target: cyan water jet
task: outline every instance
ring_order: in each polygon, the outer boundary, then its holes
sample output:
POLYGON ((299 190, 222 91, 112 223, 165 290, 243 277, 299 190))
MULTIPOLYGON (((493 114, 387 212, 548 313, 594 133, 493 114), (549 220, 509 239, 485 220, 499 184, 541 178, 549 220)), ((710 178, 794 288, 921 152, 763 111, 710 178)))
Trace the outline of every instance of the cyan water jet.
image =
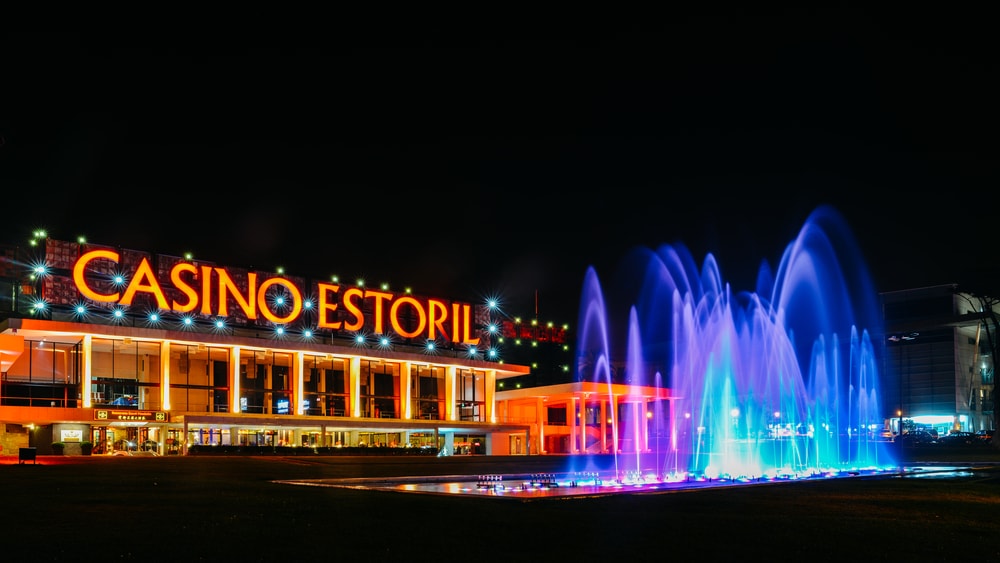
POLYGON ((619 476, 673 480, 697 478, 755 479, 812 476, 895 465, 889 446, 878 438, 885 421, 880 413, 878 355, 871 336, 882 332, 877 296, 861 255, 845 221, 834 208, 817 207, 783 253, 776 271, 762 260, 754 290, 734 291, 724 280, 715 256, 707 255, 700 269, 684 244, 665 245, 656 250, 638 248, 624 258, 615 284, 605 289, 593 267, 586 272, 581 293, 576 379, 607 386, 615 470, 619 476), (668 387, 670 399, 646 402, 638 398, 612 397, 612 385, 668 387))

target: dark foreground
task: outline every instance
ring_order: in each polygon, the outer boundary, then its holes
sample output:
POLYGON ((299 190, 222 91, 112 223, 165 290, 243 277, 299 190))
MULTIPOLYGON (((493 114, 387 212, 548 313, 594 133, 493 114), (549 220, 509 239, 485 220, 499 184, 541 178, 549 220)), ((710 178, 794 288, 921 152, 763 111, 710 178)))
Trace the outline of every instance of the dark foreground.
POLYGON ((122 561, 587 561, 640 557, 651 560, 925 561, 1000 561, 1000 543, 994 536, 1000 509, 1000 454, 984 449, 972 455, 924 454, 947 463, 973 463, 974 470, 944 477, 814 480, 678 492, 586 498, 560 497, 523 503, 472 495, 429 495, 278 484, 275 480, 441 475, 465 475, 559 471, 563 461, 560 457, 343 458, 229 457, 39 457, 37 465, 20 465, 10 457, 0 460, 0 558, 6 561, 122 561))

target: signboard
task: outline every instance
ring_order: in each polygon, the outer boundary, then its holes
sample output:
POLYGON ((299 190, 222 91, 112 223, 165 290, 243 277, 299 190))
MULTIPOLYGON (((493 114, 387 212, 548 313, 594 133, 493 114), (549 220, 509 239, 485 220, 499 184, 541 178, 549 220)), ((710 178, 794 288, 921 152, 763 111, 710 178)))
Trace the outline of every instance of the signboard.
POLYGON ((168 413, 161 411, 137 410, 115 409, 94 409, 94 419, 99 421, 116 422, 169 422, 168 413))

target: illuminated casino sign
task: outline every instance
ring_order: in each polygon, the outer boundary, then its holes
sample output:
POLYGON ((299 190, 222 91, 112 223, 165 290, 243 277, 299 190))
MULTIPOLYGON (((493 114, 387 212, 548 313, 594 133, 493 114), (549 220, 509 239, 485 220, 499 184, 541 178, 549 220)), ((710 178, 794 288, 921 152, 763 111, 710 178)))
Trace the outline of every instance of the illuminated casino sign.
POLYGON ((125 259, 121 252, 105 247, 97 247, 79 252, 71 264, 72 282, 78 294, 93 302, 127 307, 145 305, 168 311, 258 322, 259 318, 279 326, 300 322, 308 314, 308 322, 320 330, 341 331, 366 331, 385 335, 390 331, 403 338, 442 339, 456 344, 473 345, 481 340, 473 332, 473 312, 470 304, 342 285, 335 283, 314 282, 305 290, 304 281, 178 259, 157 261, 142 252, 125 259))

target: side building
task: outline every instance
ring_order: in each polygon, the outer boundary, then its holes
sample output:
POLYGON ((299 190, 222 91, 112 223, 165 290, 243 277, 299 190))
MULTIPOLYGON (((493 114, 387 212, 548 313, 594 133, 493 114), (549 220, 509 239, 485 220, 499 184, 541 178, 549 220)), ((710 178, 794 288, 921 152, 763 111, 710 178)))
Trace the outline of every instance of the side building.
POLYGON ((883 293, 880 295, 886 332, 884 362, 882 384, 884 412, 892 417, 889 422, 894 432, 898 433, 901 422, 904 432, 916 429, 932 429, 942 436, 953 430, 972 432, 994 429, 994 358, 986 331, 992 317, 983 307, 992 307, 994 316, 1000 314, 1000 307, 995 300, 961 292, 956 284, 951 284, 883 293))

